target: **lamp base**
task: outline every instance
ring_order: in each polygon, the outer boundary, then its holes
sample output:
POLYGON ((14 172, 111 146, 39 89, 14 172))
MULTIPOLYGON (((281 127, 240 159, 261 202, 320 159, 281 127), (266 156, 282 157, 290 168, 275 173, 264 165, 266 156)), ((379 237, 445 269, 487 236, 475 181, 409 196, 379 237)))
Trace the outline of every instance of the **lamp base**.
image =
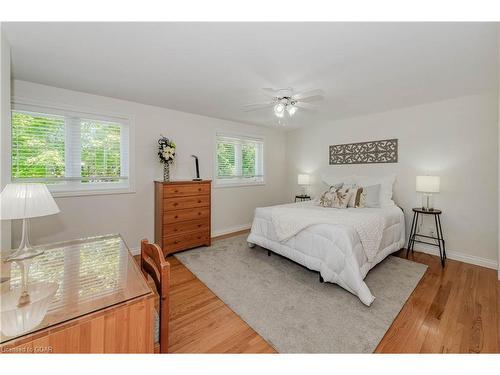
POLYGON ((430 193, 424 193, 422 196, 422 210, 427 211, 434 211, 432 199, 432 194, 430 193))
POLYGON ((6 259, 7 262, 14 261, 20 261, 32 258, 40 255, 44 253, 44 250, 38 249, 33 248, 30 243, 29 238, 29 219, 23 219, 22 236, 21 243, 18 249, 13 253, 6 259))

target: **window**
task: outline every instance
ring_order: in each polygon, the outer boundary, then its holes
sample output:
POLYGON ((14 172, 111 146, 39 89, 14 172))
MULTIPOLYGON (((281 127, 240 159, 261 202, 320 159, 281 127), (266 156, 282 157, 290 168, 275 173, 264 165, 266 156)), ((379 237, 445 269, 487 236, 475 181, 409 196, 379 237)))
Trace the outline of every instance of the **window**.
POLYGON ((216 185, 224 185, 229 186, 234 185, 261 184, 264 182, 263 162, 263 148, 264 144, 263 139, 245 136, 217 134, 216 149, 216 185))
POLYGON ((62 195, 73 192, 84 192, 130 190, 129 175, 129 126, 126 120, 65 111, 56 109, 34 108, 19 105, 15 105, 12 114, 12 156, 11 161, 12 181, 17 182, 39 182, 46 183, 52 192, 62 195))

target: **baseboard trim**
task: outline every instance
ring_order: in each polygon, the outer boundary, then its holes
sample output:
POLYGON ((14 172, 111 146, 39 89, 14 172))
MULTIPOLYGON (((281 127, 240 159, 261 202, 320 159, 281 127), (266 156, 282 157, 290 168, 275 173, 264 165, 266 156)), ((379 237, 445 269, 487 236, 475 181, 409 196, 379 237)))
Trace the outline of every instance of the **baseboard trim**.
MULTIPOLYGON (((498 266, 497 261, 489 259, 461 253, 446 250, 447 258, 455 260, 488 268, 497 270, 498 266)), ((415 244, 415 249, 413 250, 432 255, 439 256, 439 249, 436 247, 420 244, 415 244)))
POLYGON ((215 231, 213 231, 211 235, 212 239, 217 239, 223 236, 237 235, 240 232, 248 231, 251 227, 252 223, 247 223, 249 224, 245 224, 231 227, 221 230, 215 231))
MULTIPOLYGON (((225 238, 242 234, 247 231, 251 228, 251 223, 247 224, 230 227, 225 229, 212 232, 211 236, 212 240, 219 240, 225 238)), ((135 247, 129 249, 131 253, 133 256, 140 255, 140 247, 135 247)))

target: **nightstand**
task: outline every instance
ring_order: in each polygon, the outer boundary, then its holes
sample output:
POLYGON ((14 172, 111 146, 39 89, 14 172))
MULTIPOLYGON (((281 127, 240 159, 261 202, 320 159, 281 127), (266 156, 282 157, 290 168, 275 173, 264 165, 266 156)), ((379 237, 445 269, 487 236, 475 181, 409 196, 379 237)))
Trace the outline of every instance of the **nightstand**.
POLYGON ((298 202, 306 201, 310 201, 311 199, 312 198, 308 195, 296 195, 295 198, 295 202, 300 201, 298 202))
POLYGON ((426 210, 421 208, 412 208, 414 213, 408 243, 407 252, 406 256, 408 257, 410 250, 413 252, 415 242, 422 243, 438 247, 439 249, 440 258, 442 267, 444 267, 446 258, 445 243, 442 230, 440 218, 442 211, 437 209, 430 210, 426 210), (430 236, 417 233, 418 221, 420 215, 433 215, 434 217, 435 226, 437 237, 430 236), (418 238, 430 239, 438 242, 433 242, 425 241, 417 239, 418 238))

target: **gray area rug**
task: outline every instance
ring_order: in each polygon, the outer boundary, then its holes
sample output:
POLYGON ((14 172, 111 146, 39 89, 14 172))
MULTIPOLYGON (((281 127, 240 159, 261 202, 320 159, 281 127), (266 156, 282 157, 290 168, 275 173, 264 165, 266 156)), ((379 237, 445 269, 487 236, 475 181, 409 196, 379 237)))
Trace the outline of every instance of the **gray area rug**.
POLYGON ((266 250, 259 247, 249 249, 246 242, 247 234, 214 242, 210 248, 202 247, 177 254, 176 257, 234 311, 280 353, 369 353, 373 352, 425 272, 428 266, 399 258, 390 256, 369 272, 365 280, 376 299, 370 307, 364 306, 358 298, 335 284, 318 282, 318 274, 275 254, 269 257, 266 250))

